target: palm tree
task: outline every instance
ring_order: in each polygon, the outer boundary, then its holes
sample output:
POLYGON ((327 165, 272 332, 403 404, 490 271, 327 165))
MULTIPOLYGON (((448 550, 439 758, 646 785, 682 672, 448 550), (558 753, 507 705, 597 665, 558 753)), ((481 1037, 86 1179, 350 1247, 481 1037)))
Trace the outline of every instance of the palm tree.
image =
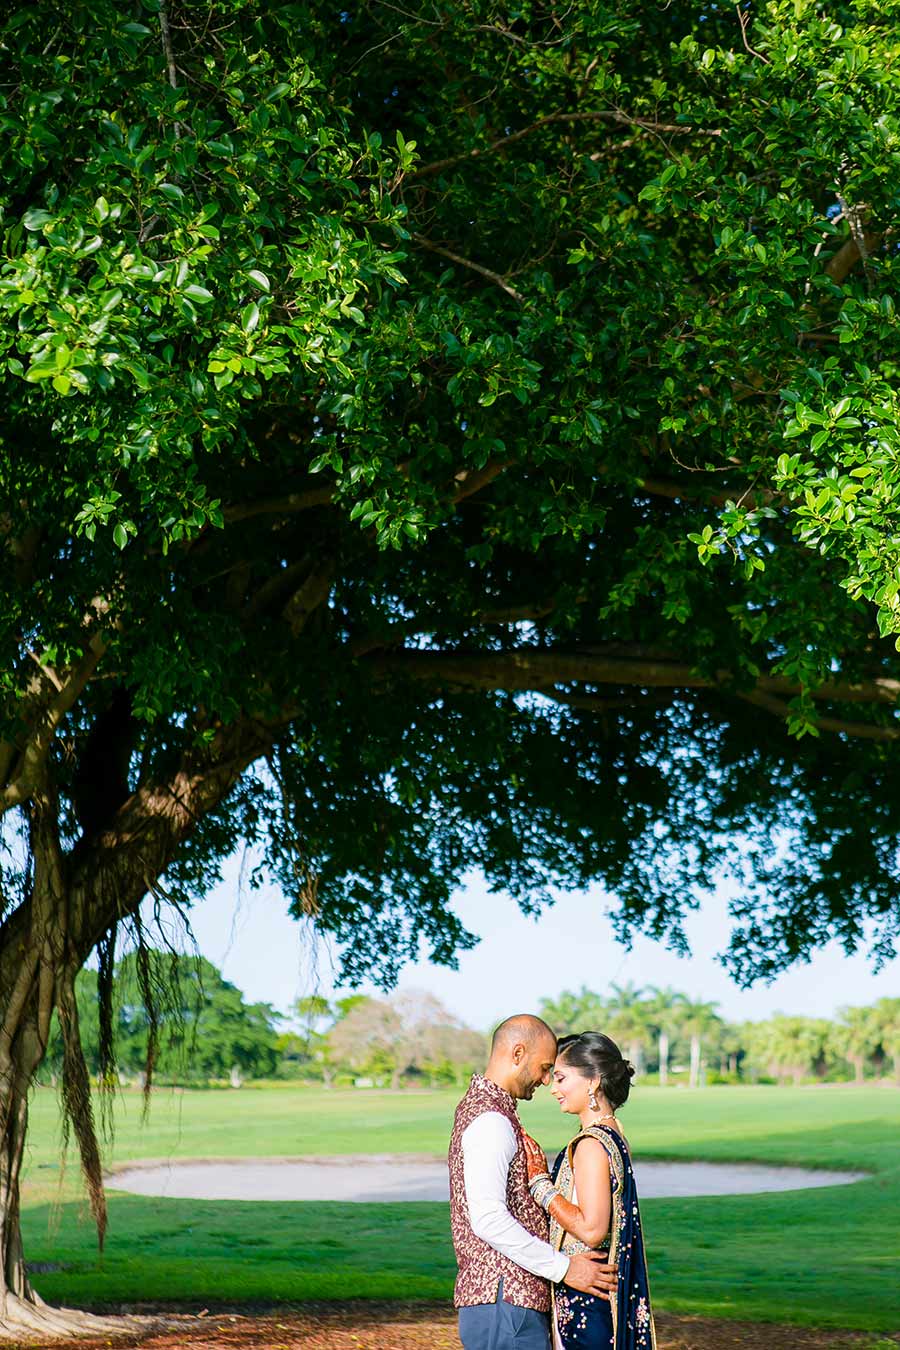
POLYGON ((647 1002, 644 998, 644 991, 629 982, 623 985, 611 984, 611 995, 606 1001, 604 1030, 625 1049, 625 1055, 633 1064, 637 1073, 642 1072, 645 1047, 650 1033, 650 1024, 647 1012, 647 1002))
POLYGON ((692 1001, 686 998, 679 1017, 679 1029, 682 1034, 690 1038, 690 1087, 697 1087, 701 1086, 702 1041, 722 1025, 722 1020, 716 1012, 717 1002, 692 1001))
POLYGON ((721 1072, 736 1075, 738 1070, 738 1060, 744 1050, 741 1025, 729 1022, 723 1022, 718 1040, 718 1050, 721 1072))
POLYGON ((767 1038, 767 1046, 769 1066, 779 1080, 791 1077, 797 1086, 820 1059, 829 1038, 831 1025, 827 1020, 777 1014, 763 1024, 767 1038))
POLYGON ((839 1010, 840 1021, 833 1026, 833 1044, 838 1053, 853 1066, 856 1085, 863 1085, 865 1076, 865 1063, 873 1055, 881 1041, 880 1018, 873 1007, 846 1007, 839 1010))
POLYGON ((328 1051, 327 1029, 340 1015, 339 1007, 335 1007, 323 996, 314 994, 300 997, 294 1002, 292 1010, 301 1027, 301 1038, 307 1050, 319 1064, 323 1087, 330 1088, 334 1081, 336 1070, 330 1059, 328 1051))
POLYGON ((651 987, 649 991, 650 996, 645 1005, 648 1022, 656 1031, 658 1042, 659 1081, 661 1086, 667 1086, 670 1040, 677 1032, 681 1013, 687 1001, 685 995, 669 987, 651 987))
POLYGON ((749 1071, 750 1080, 756 1084, 761 1071, 768 1074, 771 1067, 769 1026, 767 1022, 745 1022, 739 1026, 738 1030, 742 1047, 745 1054, 745 1062, 749 1071))
POLYGON ((602 1025, 606 1015, 605 999, 582 986, 579 992, 564 991, 558 995, 556 999, 542 999, 539 1004, 540 1015, 554 1030, 560 1036, 590 1029, 595 1029, 602 1025))
POLYGON ((900 998, 882 998, 875 1005, 874 1011, 878 1020, 881 1047, 885 1055, 892 1058, 895 1082, 900 1087, 900 998))

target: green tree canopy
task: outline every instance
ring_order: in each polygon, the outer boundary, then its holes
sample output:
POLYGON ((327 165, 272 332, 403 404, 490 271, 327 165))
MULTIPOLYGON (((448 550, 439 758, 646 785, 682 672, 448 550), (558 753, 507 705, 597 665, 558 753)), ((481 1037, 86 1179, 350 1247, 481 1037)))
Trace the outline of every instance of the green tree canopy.
MULTIPOLYGON (((108 1057, 119 1072, 136 1076, 148 1073, 179 1081, 226 1079, 235 1068, 248 1077, 270 1076, 276 1064, 279 1015, 267 1004, 247 1004, 241 991, 225 979, 215 965, 201 957, 151 949, 128 954, 115 964, 111 1053, 108 1057), (151 992, 149 1012, 147 995, 148 981, 151 992), (138 969, 140 962, 145 964, 146 974, 138 969)), ((92 1074, 103 1073, 105 1056, 101 1041, 97 972, 86 968, 76 978, 75 992, 85 1059, 92 1074)), ((53 1026, 45 1063, 52 1072, 60 1072, 64 1052, 58 1025, 53 1026)))
MULTIPOLYGON (((109 3, 89 16, 74 6, 50 44, 37 11, 18 9, 4 30, 18 80, 7 100, 4 158, 6 402, 3 458, 8 722, 5 805, 27 805, 54 756, 41 716, 65 727, 74 751, 53 765, 65 843, 104 821, 95 765, 71 769, 118 682, 140 722, 130 787, 167 783, 183 764, 269 762, 182 827, 169 877, 198 894, 239 837, 262 843, 270 866, 344 945, 350 974, 392 974, 422 938, 444 960, 463 937, 445 903, 465 861, 530 904, 551 884, 607 883, 628 919, 664 935, 744 834, 753 844, 737 863, 746 896, 732 958, 739 972, 772 971, 835 932, 853 946, 868 916, 893 927, 896 796, 888 787, 895 663, 843 555, 872 535, 865 474, 842 478, 850 441, 866 452, 891 372, 891 224, 896 96, 889 72, 894 26, 864 3, 822 17, 812 5, 769 6, 746 46, 733 13, 609 10, 594 2, 491 25, 451 6, 427 22, 371 4, 338 15, 227 3, 204 39, 188 5, 160 31, 153 5, 142 23, 109 3), (818 454, 849 511, 843 545, 820 487, 792 490, 818 454)), ((890 473, 878 460, 879 513, 889 515, 890 473)))
POLYGON ((269 1004, 247 1004, 241 991, 223 977, 219 969, 205 958, 153 950, 125 956, 117 965, 115 998, 119 1009, 114 1046, 118 1066, 136 1075, 146 1071, 151 1035, 157 1043, 152 1056, 154 1072, 185 1080, 227 1078, 234 1068, 246 1077, 264 1077, 272 1074, 277 1060, 277 1022, 281 1019, 269 1004), (136 966, 141 959, 152 964, 152 987, 158 991, 155 1019, 148 1018, 144 983, 136 966))
MULTIPOLYGON (((621 923, 679 943, 681 917, 725 868, 740 882, 730 963, 741 980, 777 971, 831 937, 888 955, 898 920, 898 560, 895 273, 899 131, 896 5, 781 0, 741 10, 579 0, 561 10, 539 3, 508 13, 475 3, 306 5, 99 3, 8 7, 0 24, 8 75, 2 91, 0 429, 1 806, 29 852, 4 870, 0 1026, 21 1090, 43 1052, 54 1002, 69 1040, 67 1101, 84 1104, 73 977, 97 942, 108 971, 113 930, 151 891, 157 903, 202 895, 240 840, 343 952, 346 976, 390 980, 420 946, 440 962, 469 942, 447 900, 472 866, 531 909, 555 887, 607 886, 621 923)), ((10 1287, 24 1288, 20 1248, 2 1240, 10 1287)), ((79 1139, 96 1178, 84 1105, 79 1139)))

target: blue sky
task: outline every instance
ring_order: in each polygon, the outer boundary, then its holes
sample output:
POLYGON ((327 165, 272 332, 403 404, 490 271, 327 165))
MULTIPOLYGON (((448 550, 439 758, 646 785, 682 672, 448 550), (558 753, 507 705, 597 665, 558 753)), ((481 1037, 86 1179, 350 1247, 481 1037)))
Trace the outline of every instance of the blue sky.
MULTIPOLYGON (((485 1029, 510 1012, 534 1009, 540 998, 585 985, 601 993, 611 982, 673 986, 695 997, 718 1002, 722 1014, 732 1020, 763 1018, 777 1011, 829 1017, 841 1004, 860 1004, 900 993, 900 958, 875 976, 865 956, 847 957, 836 944, 768 985, 739 990, 715 958, 728 939, 727 893, 719 892, 686 925, 693 952, 688 959, 677 956, 658 943, 639 937, 630 952, 616 942, 604 914, 605 898, 601 890, 563 896, 537 919, 524 917, 509 897, 489 895, 476 877, 455 898, 454 906, 465 924, 483 939, 473 951, 462 955, 456 972, 422 962, 404 971, 400 988, 429 990, 473 1026, 485 1029)), ((287 915, 285 901, 276 888, 239 891, 237 861, 225 868, 225 880, 191 915, 200 950, 254 1001, 268 1001, 284 1012, 299 995, 317 992, 329 996, 336 990, 334 955, 287 915)))

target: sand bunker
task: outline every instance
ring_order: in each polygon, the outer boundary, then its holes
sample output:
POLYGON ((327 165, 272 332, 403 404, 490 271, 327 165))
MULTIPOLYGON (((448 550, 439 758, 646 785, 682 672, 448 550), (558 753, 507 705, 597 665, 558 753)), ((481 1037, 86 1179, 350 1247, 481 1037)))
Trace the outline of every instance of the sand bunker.
MULTIPOLYGON (((343 1157, 254 1159, 154 1162, 129 1165, 108 1175, 109 1188, 150 1196, 212 1200, 385 1202, 448 1201, 446 1162, 422 1156, 367 1155, 343 1157)), ((640 1162, 635 1168, 639 1191, 643 1198, 739 1194, 794 1190, 847 1184, 863 1179, 866 1173, 747 1164, 694 1162, 640 1162)))

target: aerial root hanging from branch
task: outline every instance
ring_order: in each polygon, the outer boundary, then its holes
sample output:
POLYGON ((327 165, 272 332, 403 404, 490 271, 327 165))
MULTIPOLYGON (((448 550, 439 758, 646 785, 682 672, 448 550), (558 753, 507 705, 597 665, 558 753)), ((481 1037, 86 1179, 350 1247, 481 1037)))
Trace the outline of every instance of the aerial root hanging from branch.
POLYGON ((99 1247, 102 1252, 107 1222, 107 1210, 99 1148, 94 1120, 89 1077, 81 1043, 74 988, 75 970, 65 973, 60 983, 58 1012, 63 1044, 62 1090, 65 1127, 71 1126, 75 1133, 91 1210, 97 1229, 99 1247))

